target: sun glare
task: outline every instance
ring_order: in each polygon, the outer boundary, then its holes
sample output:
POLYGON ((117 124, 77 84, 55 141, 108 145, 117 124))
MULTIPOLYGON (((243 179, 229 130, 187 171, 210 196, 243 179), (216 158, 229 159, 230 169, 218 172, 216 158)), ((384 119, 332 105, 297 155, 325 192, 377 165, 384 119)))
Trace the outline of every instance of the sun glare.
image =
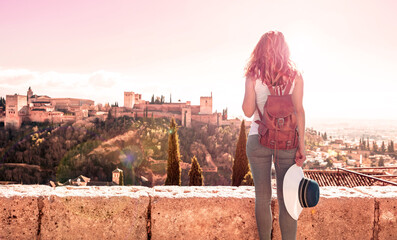
POLYGON ((314 43, 314 42, 310 36, 304 35, 300 35, 287 39, 291 54, 291 58, 296 64, 299 70, 303 71, 304 72, 307 67, 314 68, 315 68, 318 63, 316 55, 318 54, 318 49, 314 43))

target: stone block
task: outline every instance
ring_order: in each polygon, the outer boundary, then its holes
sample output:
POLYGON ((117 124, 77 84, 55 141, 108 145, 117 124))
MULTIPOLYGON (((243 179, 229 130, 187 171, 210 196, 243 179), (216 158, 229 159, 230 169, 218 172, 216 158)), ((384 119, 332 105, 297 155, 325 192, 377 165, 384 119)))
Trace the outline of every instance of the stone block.
POLYGON ((22 185, 16 185, 12 186, 0 186, 0 239, 35 239, 38 233, 39 224, 38 197, 28 194, 29 188, 23 190, 20 186, 22 185))
MULTIPOLYGON (((333 239, 337 240, 342 239, 371 239, 373 235, 374 219, 374 199, 352 188, 336 187, 322 187, 320 190, 320 199, 318 205, 312 208, 304 208, 298 219, 297 239, 333 239)), ((281 233, 279 225, 278 201, 275 199, 275 203, 273 225, 273 239, 281 239, 281 233)))
POLYGON ((151 194, 152 198, 152 208, 151 212, 152 220, 152 240, 175 239, 226 239, 231 240, 236 239, 259 239, 256 226, 254 200, 254 188, 246 186, 236 187, 212 187, 208 186, 196 187, 155 186, 151 194))
POLYGON ((357 187, 356 189, 362 192, 364 192, 374 197, 376 206, 375 209, 375 224, 374 239, 386 240, 391 239, 397 239, 397 186, 375 186, 371 187, 357 187))
POLYGON ((43 204, 41 226, 41 240, 50 239, 147 239, 147 214, 149 203, 149 197, 145 187, 76 187, 74 188, 58 187, 53 193, 43 199, 43 204))
POLYGON ((24 197, 16 196, 9 198, 0 196, 0 239, 35 239, 38 233, 38 215, 38 201, 36 197, 24 197))

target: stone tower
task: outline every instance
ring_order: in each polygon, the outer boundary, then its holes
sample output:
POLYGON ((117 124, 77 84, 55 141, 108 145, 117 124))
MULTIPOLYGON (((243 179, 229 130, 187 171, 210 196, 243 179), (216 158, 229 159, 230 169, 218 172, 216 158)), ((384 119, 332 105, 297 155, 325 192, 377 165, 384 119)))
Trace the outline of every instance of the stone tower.
POLYGON ((124 107, 130 108, 134 108, 133 107, 135 103, 135 96, 134 92, 124 92, 124 107))
POLYGON ((200 114, 212 114, 212 91, 210 97, 200 97, 200 114))
POLYGON ((27 96, 20 95, 16 94, 12 95, 6 95, 6 115, 4 123, 5 123, 5 127, 13 126, 14 127, 18 128, 21 126, 22 120, 22 116, 20 115, 25 115, 27 114, 26 110, 27 100, 27 96))
POLYGON ((31 97, 33 96, 33 92, 30 86, 29 87, 29 88, 27 92, 27 104, 28 106, 31 102, 31 97))
POLYGON ((182 116, 181 117, 182 122, 182 126, 190 128, 191 126, 191 109, 190 105, 186 105, 188 106, 182 107, 181 112, 182 116))

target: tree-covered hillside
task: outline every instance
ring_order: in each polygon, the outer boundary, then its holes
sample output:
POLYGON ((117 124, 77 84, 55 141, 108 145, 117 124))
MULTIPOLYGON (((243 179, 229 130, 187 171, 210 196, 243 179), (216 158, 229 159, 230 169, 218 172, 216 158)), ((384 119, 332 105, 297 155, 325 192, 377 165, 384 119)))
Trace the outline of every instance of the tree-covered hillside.
MULTIPOLYGON (((27 184, 46 183, 50 180, 63 182, 70 178, 74 178, 81 174, 88 177, 93 181, 111 181, 111 171, 118 167, 124 170, 125 184, 139 185, 141 176, 145 177, 154 185, 159 185, 163 183, 166 169, 165 161, 167 157, 169 119, 135 119, 128 117, 110 118, 105 121, 101 121, 97 119, 92 122, 88 121, 80 121, 59 126, 44 125, 34 126, 23 126, 18 130, 0 128, 0 181, 13 181, 27 184)), ((200 166, 204 168, 210 164, 206 161, 212 160, 218 168, 217 172, 204 172, 205 185, 230 185, 231 169, 238 131, 238 126, 231 126, 220 127, 204 125, 199 127, 191 128, 179 128, 181 160, 189 165, 194 154, 197 158, 200 166)), ((188 185, 189 180, 188 173, 190 167, 182 170, 182 185, 188 185)))

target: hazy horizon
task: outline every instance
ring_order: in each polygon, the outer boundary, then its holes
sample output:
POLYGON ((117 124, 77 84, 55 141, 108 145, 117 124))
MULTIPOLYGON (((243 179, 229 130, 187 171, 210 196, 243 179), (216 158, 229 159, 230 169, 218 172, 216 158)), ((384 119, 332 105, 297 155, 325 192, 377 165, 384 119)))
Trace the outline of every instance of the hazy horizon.
POLYGON ((159 1, 119 1, 115 3, 106 1, 76 1, 58 2, 41 0, 37 1, 0 1, 0 27, 3 33, 0 44, 0 96, 17 93, 24 95, 30 85, 35 94, 53 97, 67 97, 91 99, 96 103, 117 102, 123 107, 123 91, 131 91, 142 94, 143 99, 150 100, 152 94, 165 96, 167 103, 172 93, 172 101, 189 101, 198 106, 200 97, 213 95, 213 110, 219 112, 228 107, 230 117, 244 117, 241 107, 244 94, 244 67, 255 45, 263 33, 270 30, 279 30, 283 32, 290 47, 291 57, 303 74, 305 84, 304 104, 308 126, 317 119, 387 119, 392 121, 397 119, 397 112, 392 109, 397 103, 395 95, 397 84, 394 68, 397 64, 397 26, 394 10, 397 6, 396 1, 345 1, 319 2, 314 0, 297 2, 293 1, 247 1, 243 3, 239 1, 190 1, 174 0, 165 2, 159 1))

